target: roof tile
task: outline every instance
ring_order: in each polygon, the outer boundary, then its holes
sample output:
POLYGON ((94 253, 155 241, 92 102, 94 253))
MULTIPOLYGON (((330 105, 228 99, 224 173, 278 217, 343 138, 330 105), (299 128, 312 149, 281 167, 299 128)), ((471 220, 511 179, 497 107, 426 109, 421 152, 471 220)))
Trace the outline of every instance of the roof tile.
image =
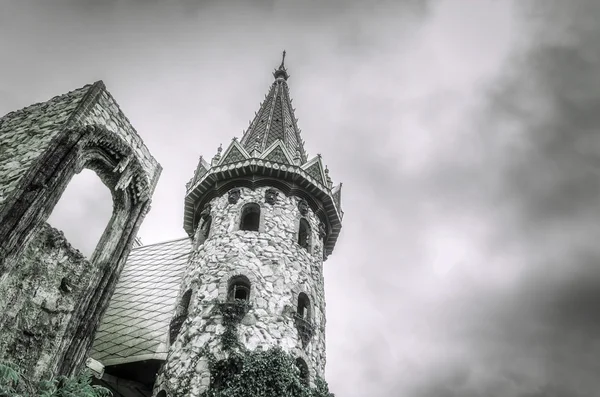
POLYGON ((191 245, 189 237, 153 245, 135 247, 131 252, 121 275, 114 294, 98 331, 92 350, 91 356, 100 361, 112 365, 121 362, 136 361, 135 356, 162 353, 160 347, 165 345, 171 316, 175 306, 175 300, 179 291, 180 282, 191 250, 191 245))

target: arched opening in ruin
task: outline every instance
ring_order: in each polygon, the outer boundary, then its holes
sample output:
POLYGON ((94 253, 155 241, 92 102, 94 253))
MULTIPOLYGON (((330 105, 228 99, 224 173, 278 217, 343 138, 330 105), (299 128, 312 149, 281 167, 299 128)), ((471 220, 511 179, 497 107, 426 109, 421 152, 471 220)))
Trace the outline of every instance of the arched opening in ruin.
POLYGON ((157 395, 156 397, 167 397, 167 395, 165 391, 163 390, 161 390, 157 395))
POLYGON ((240 230, 253 231, 258 231, 260 222, 260 206, 255 203, 248 203, 242 209, 240 225, 240 230))
POLYGON ((87 258, 91 257, 113 215, 113 198, 110 190, 93 170, 83 169, 80 173, 73 176, 47 220, 51 226, 63 232, 66 239, 73 247, 77 249, 87 258))

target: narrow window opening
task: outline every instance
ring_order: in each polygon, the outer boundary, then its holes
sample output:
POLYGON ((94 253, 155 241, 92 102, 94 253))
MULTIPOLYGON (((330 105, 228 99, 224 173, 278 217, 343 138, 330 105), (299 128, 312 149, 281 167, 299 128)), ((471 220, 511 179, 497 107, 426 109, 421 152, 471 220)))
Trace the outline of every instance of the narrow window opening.
POLYGON ((212 217, 210 216, 208 216, 205 220, 202 226, 201 232, 204 239, 208 238, 210 232, 210 228, 212 223, 212 217))
POLYGON ((163 390, 161 390, 157 395, 157 397, 167 397, 167 395, 165 391, 163 390))
POLYGON ((304 360, 302 358, 298 357, 295 363, 298 368, 300 371, 300 377, 303 383, 307 386, 309 385, 309 371, 308 366, 304 360))
POLYGON ((205 242, 205 240, 209 237, 211 225, 212 223, 212 217, 209 215, 202 220, 197 233, 196 236, 196 244, 195 246, 197 247, 205 242))
POLYGON ((251 203, 244 206, 241 216, 240 230, 253 231, 259 231, 260 215, 260 206, 255 203, 251 203))
POLYGON ((191 288, 185 292, 180 301, 176 309, 174 318, 171 320, 170 329, 170 343, 172 344, 175 340, 179 333, 183 324, 187 318, 189 313, 189 309, 191 298, 192 292, 191 288))
POLYGON ((307 321, 310 321, 310 301, 308 297, 305 293, 300 293, 298 297, 297 312, 298 316, 303 319, 307 321))
POLYGON ((229 284, 228 293, 228 300, 232 301, 237 300, 249 301, 250 293, 250 283, 246 276, 236 276, 230 280, 229 284))
POLYGON ((305 219, 300 219, 300 222, 298 234, 298 244, 303 248, 308 250, 309 249, 310 237, 310 227, 308 223, 305 219))

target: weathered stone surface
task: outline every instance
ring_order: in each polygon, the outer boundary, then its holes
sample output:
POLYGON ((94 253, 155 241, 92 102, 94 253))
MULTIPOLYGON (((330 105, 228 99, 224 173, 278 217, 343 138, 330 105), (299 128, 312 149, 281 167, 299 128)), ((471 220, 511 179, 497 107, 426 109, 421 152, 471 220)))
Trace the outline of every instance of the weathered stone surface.
POLYGON ((95 331, 104 312, 142 220, 149 209, 151 196, 162 168, 151 155, 102 82, 98 82, 69 93, 6 115, 0 119, 0 313, 0 357, 8 358, 27 370, 26 375, 35 380, 44 374, 71 374, 82 366, 90 348, 95 331), (113 194, 113 215, 90 261, 78 257, 66 242, 44 224, 74 174, 84 168, 94 170, 113 194), (54 240, 57 246, 47 245, 54 240))
POLYGON ((31 375, 35 378, 40 377, 53 363, 48 361, 60 354, 58 350, 61 340, 67 332, 68 322, 80 301, 86 298, 88 280, 90 269, 90 263, 81 253, 70 245, 61 232, 45 223, 39 230, 18 261, 16 268, 0 285, 0 306, 7 308, 3 315, 8 319, 0 325, 0 349, 7 357, 18 358, 20 362, 37 363, 31 375), (66 278, 72 286, 68 292, 60 288, 66 278))
POLYGON ((230 203, 228 193, 211 200, 212 225, 209 236, 193 253, 182 282, 181 295, 191 288, 193 292, 188 318, 184 323, 177 338, 171 347, 164 370, 160 376, 155 389, 184 390, 201 392, 207 387, 209 378, 208 369, 197 364, 197 360, 204 359, 199 350, 206 346, 214 354, 223 354, 219 336, 224 330, 219 312, 215 308, 215 302, 227 300, 228 282, 232 276, 245 275, 251 282, 250 300, 251 308, 241 321, 238 330, 239 339, 250 349, 265 348, 278 345, 295 357, 301 357, 308 363, 312 380, 315 375, 323 376, 325 364, 325 309, 322 266, 323 245, 318 236, 319 218, 308 208, 304 217, 300 213, 298 203, 301 199, 278 192, 276 201, 272 204, 265 203, 265 192, 275 188, 266 187, 253 190, 242 187, 239 201, 235 204, 230 203), (309 322, 314 325, 314 333, 305 347, 294 318, 299 292, 305 292, 310 299, 311 311, 309 322), (261 208, 261 227, 258 232, 239 230, 241 210, 246 203, 258 203, 261 208), (309 249, 304 249, 297 244, 299 223, 302 217, 310 223, 309 249))

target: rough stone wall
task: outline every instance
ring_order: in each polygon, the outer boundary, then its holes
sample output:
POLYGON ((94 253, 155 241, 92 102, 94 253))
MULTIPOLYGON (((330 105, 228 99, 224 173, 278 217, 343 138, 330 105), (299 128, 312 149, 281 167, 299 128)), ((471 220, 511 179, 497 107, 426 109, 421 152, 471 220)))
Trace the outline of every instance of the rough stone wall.
POLYGON ((0 291, 17 291, 13 294, 4 293, 0 294, 0 306, 7 308, 3 315, 10 320, 0 325, 0 350, 13 357, 19 357, 21 361, 38 364, 28 374, 34 378, 40 378, 48 368, 53 366, 52 359, 56 356, 58 348, 67 328, 68 319, 82 297, 86 293, 90 268, 89 261, 77 250, 70 245, 61 232, 45 223, 37 232, 17 262, 16 271, 10 273, 1 286, 0 291), (12 332, 17 329, 23 332, 12 332))
POLYGON ((46 102, 31 105, 23 109, 9 113, 0 119, 0 206, 7 199, 8 195, 14 192, 20 180, 38 157, 46 150, 48 145, 69 119, 91 86, 91 84, 63 95, 57 96, 46 102))
POLYGON ((197 396, 209 385, 210 379, 207 360, 198 353, 205 345, 218 357, 223 357, 219 337, 224 330, 214 301, 226 301, 229 278, 240 275, 247 276, 251 283, 250 302, 252 306, 238 327, 239 340, 251 349, 279 346, 295 357, 302 357, 310 367, 311 383, 316 375, 323 377, 325 365, 325 307, 322 266, 323 244, 318 235, 318 220, 310 209, 305 217, 311 225, 311 247, 308 251, 297 244, 297 236, 301 215, 298 208, 299 197, 287 197, 280 192, 274 205, 265 202, 265 191, 272 188, 265 187, 254 190, 241 188, 241 197, 236 204, 229 204, 227 194, 210 201, 212 222, 209 236, 196 250, 192 256, 182 283, 180 298, 189 288, 193 291, 189 314, 170 350, 164 369, 155 386, 155 394, 163 389, 172 390, 188 390, 189 396, 197 396), (311 319, 315 329, 311 341, 304 349, 294 321, 299 292, 307 293, 311 302, 311 319), (261 224, 258 232, 239 230, 241 211, 246 203, 258 203, 261 208, 261 224))
POLYGON ((106 308, 137 232, 150 206, 150 199, 162 169, 149 152, 101 81, 72 92, 9 114, 0 119, 0 257, 0 345, 0 358, 7 358, 26 369, 26 375, 35 380, 43 375, 72 374, 81 368, 92 344, 95 332, 106 308), (113 202, 113 215, 90 260, 61 259, 60 265, 53 265, 51 256, 36 237, 44 234, 45 222, 74 174, 83 168, 93 169, 112 192, 113 202), (72 305, 61 306, 60 313, 52 316, 44 305, 53 305, 50 292, 61 267, 74 275, 85 274, 77 294, 69 298, 72 305), (25 291, 18 279, 27 284, 26 294, 32 293, 35 300, 23 301, 25 291), (30 353, 19 354, 23 340, 29 344, 30 353), (50 296, 45 304, 34 297, 50 296))
POLYGON ((146 175, 153 175, 156 169, 159 165, 155 158, 151 156, 149 151, 113 97, 107 90, 103 89, 99 94, 93 107, 88 110, 84 118, 81 122, 81 125, 102 125, 126 143, 129 147, 133 149, 133 153, 146 175))

